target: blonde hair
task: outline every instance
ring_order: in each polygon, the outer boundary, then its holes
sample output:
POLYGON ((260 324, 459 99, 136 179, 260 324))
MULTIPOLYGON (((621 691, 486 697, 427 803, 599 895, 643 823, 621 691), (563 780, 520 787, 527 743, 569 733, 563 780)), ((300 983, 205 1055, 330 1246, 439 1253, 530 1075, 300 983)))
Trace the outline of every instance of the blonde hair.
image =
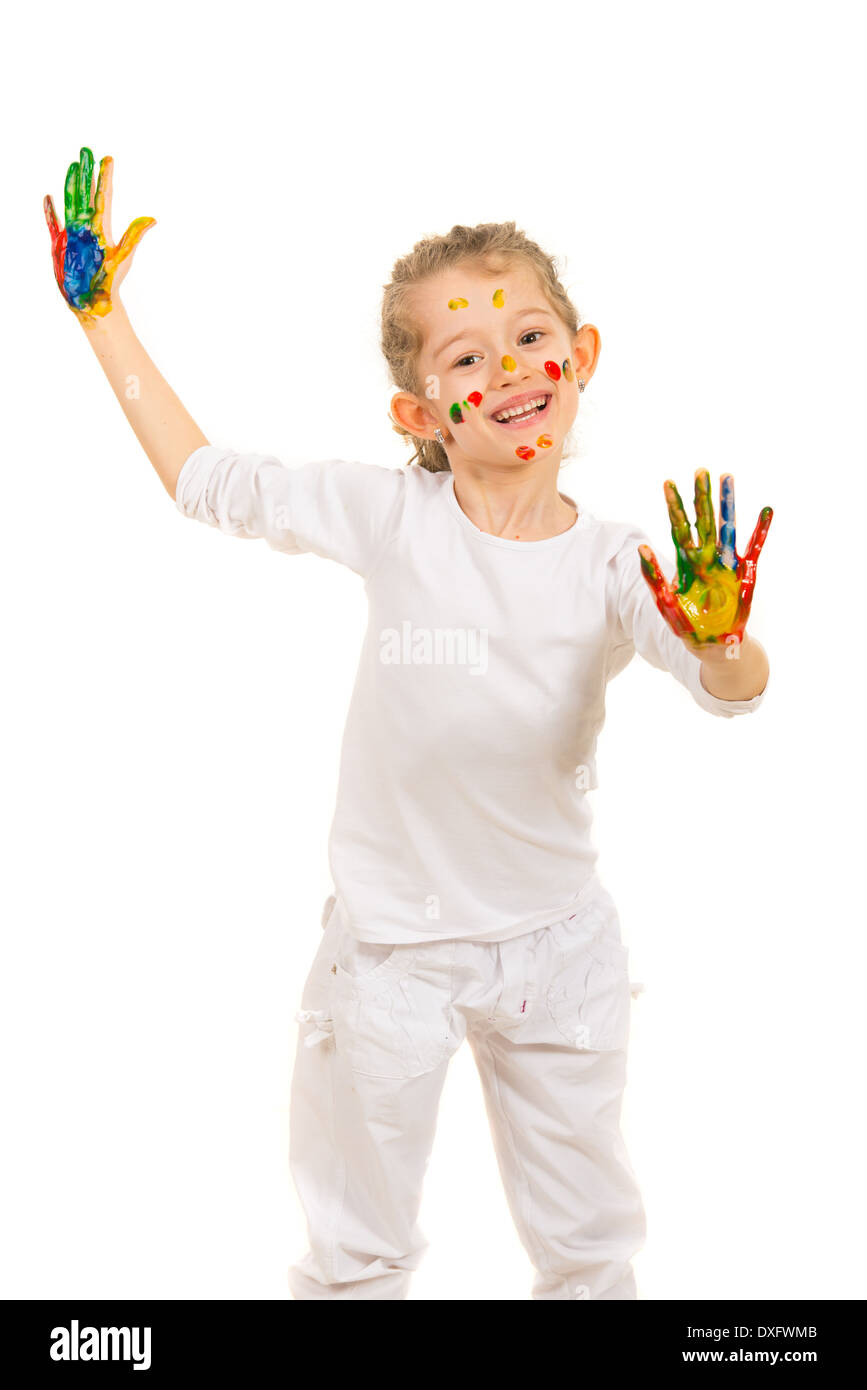
MULTIPOLYGON (((556 262, 510 221, 501 223, 485 223, 472 227, 455 224, 447 234, 424 238, 415 244, 412 251, 395 262, 390 283, 384 286, 381 316, 381 348, 388 364, 391 378, 398 390, 421 396, 417 375, 418 359, 423 342, 423 332, 415 317, 412 293, 415 286, 446 269, 460 264, 473 263, 495 275, 523 260, 537 272, 542 291, 573 337, 580 326, 578 314, 560 279, 556 262)), ((415 436, 389 416, 393 429, 416 448, 409 464, 416 461, 429 472, 451 471, 445 449, 436 441, 415 436)))

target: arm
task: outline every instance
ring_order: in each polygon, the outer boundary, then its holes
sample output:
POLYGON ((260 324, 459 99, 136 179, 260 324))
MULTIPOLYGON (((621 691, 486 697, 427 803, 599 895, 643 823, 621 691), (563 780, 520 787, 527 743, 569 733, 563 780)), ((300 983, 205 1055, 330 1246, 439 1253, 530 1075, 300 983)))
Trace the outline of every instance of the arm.
POLYGON ((170 497, 175 500, 177 480, 184 462, 194 450, 210 443, 157 368, 138 339, 123 306, 114 293, 112 312, 92 324, 83 323, 84 332, 134 432, 170 497))
POLYGON ((209 443, 137 339, 118 296, 119 286, 129 269, 135 248, 156 220, 145 216, 134 220, 116 245, 110 231, 113 161, 109 155, 101 160, 97 186, 93 188, 93 154, 84 146, 79 160, 69 166, 64 189, 65 225, 61 230, 50 194, 45 197, 43 206, 50 235, 55 277, 62 296, 81 325, 130 424, 170 496, 175 499, 177 480, 183 463, 194 450, 209 443))

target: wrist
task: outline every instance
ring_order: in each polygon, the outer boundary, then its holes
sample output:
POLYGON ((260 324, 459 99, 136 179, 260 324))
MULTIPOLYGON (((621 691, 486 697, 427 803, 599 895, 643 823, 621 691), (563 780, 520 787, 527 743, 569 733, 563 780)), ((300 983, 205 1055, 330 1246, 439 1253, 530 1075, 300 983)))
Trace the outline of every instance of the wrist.
POLYGON ((129 320, 122 302, 118 299, 113 299, 111 309, 107 314, 98 316, 80 314, 76 314, 83 331, 89 339, 95 343, 109 339, 116 334, 119 329, 129 327, 129 320))

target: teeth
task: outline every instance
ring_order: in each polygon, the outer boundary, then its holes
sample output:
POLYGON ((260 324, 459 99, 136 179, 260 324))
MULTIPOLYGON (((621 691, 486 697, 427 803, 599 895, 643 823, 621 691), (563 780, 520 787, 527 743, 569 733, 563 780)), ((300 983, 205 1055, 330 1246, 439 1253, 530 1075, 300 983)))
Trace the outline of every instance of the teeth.
POLYGON ((531 413, 538 408, 542 407, 546 400, 546 396, 544 395, 530 402, 526 402, 523 406, 505 411, 498 414, 494 417, 498 421, 505 421, 518 416, 531 413))

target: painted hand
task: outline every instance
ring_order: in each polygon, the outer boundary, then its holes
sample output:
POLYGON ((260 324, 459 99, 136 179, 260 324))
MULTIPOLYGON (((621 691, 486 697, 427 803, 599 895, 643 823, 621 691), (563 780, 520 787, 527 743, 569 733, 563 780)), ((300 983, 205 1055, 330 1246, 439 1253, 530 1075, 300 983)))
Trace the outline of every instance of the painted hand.
POLYGON ((140 217, 132 222, 117 245, 112 244, 110 228, 110 210, 113 161, 109 155, 101 160, 95 198, 92 190, 94 157, 89 149, 81 148, 80 161, 69 165, 65 185, 65 229, 60 230, 51 196, 46 194, 43 206, 51 238, 55 277, 66 302, 86 326, 105 316, 112 308, 112 288, 116 290, 130 266, 132 254, 147 229, 156 223, 154 218, 140 217))
POLYGON ((649 545, 638 546, 642 570, 660 612, 674 632, 691 648, 708 650, 709 644, 740 644, 749 615, 755 582, 757 561, 774 514, 770 506, 763 507, 744 556, 738 557, 735 547, 735 516, 734 483, 731 473, 720 478, 720 537, 717 541, 708 470, 702 468, 695 473, 695 505, 698 545, 694 544, 679 492, 671 479, 663 485, 677 554, 678 588, 672 591, 649 545))

